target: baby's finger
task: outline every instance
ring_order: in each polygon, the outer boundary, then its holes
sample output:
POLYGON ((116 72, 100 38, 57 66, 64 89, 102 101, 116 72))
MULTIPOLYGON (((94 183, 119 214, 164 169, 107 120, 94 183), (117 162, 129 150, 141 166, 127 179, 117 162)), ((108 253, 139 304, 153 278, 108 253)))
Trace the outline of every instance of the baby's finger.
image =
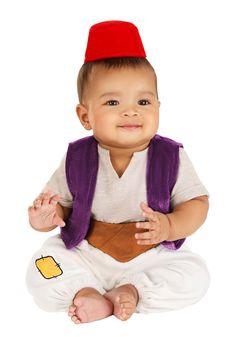
POLYGON ((62 222, 60 222, 58 226, 61 227, 61 228, 66 226, 66 224, 63 220, 62 222))
POLYGON ((135 238, 141 240, 147 239, 151 239, 155 236, 154 235, 153 231, 146 231, 148 232, 141 233, 137 233, 135 234, 135 238))
POLYGON ((53 196, 52 196, 49 202, 50 205, 54 205, 57 204, 60 199, 60 196, 59 195, 55 195, 53 196))
POLYGON ((151 239, 146 239, 144 240, 138 240, 137 243, 139 245, 145 245, 156 244, 159 242, 157 240, 151 239))
POLYGON ((53 220, 53 225, 60 227, 65 227, 66 224, 65 223, 62 219, 63 218, 61 218, 56 214, 55 213, 53 220))
POLYGON ((136 224, 136 228, 141 228, 150 230, 154 230, 155 229, 155 225, 153 223, 147 222, 137 222, 136 224))
POLYGON ((153 212, 154 212, 146 203, 142 202, 141 201, 140 206, 144 212, 148 213, 153 212))
POLYGON ((35 199, 33 203, 34 207, 35 208, 37 209, 40 208, 42 204, 42 200, 40 199, 36 199, 36 201, 35 199))
POLYGON ((148 218, 150 221, 150 218, 153 222, 155 218, 155 211, 154 211, 144 203, 143 202, 140 204, 143 211, 142 214, 143 216, 148 218))
POLYGON ((160 223, 159 216, 158 218, 157 214, 154 213, 156 212, 148 213, 143 212, 143 216, 147 218, 149 221, 149 222, 160 223))
POLYGON ((28 209, 28 213, 29 215, 32 214, 33 210, 34 212, 35 210, 34 206, 29 206, 28 209))
POLYGON ((50 198, 50 194, 48 193, 44 193, 42 200, 42 206, 46 206, 49 205, 50 198))

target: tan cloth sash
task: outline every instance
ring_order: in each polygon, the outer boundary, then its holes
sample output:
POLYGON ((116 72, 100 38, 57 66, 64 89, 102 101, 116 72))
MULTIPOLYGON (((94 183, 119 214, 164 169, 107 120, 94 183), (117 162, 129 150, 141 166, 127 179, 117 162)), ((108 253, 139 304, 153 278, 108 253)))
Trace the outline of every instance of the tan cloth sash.
POLYGON ((137 233, 148 231, 141 228, 136 228, 136 222, 123 223, 119 224, 109 223, 99 221, 92 219, 90 224, 90 228, 87 234, 85 239, 93 246, 101 250, 105 253, 110 255, 115 259, 121 262, 127 262, 146 251, 152 248, 157 246, 157 244, 143 245, 138 245, 137 240, 134 235, 137 233))

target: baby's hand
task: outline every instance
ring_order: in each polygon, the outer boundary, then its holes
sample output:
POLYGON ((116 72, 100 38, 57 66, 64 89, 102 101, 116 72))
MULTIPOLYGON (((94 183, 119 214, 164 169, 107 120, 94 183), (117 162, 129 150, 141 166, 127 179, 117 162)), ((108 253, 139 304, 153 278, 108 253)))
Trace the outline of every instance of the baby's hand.
POLYGON ((32 227, 37 230, 48 231, 53 229, 58 226, 64 228, 65 224, 61 217, 58 216, 56 212, 56 206, 61 197, 57 194, 53 195, 52 196, 50 191, 46 192, 47 193, 42 193, 37 197, 33 203, 33 206, 28 207, 29 220, 32 227))
POLYGON ((143 233, 137 233, 136 232, 135 237, 137 240, 137 244, 143 245, 148 244, 157 244, 168 239, 170 231, 170 224, 168 218, 165 214, 155 211, 154 211, 143 202, 140 205, 140 206, 143 212, 143 216, 144 216, 149 220, 146 222, 140 222, 136 223, 136 227, 139 228, 143 228, 149 230, 143 233))

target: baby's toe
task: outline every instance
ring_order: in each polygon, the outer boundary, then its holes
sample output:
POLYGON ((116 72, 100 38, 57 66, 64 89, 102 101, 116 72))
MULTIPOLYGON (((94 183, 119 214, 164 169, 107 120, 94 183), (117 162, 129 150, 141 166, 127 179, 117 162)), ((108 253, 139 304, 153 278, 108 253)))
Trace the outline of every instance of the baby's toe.
POLYGON ((122 305, 124 305, 124 307, 128 305, 129 307, 129 305, 132 306, 136 306, 136 302, 134 298, 131 296, 120 296, 119 304, 120 303, 122 305))
POLYGON ((122 297, 121 299, 120 306, 120 310, 119 315, 121 320, 126 320, 130 318, 134 312, 136 305, 134 300, 132 299, 127 300, 127 298, 122 301, 122 297))
POLYGON ((121 309, 127 311, 125 310, 130 310, 134 309, 134 307, 131 303, 127 302, 126 303, 122 303, 121 305, 121 309))
POLYGON ((76 306, 75 305, 71 305, 68 310, 68 314, 70 317, 75 314, 76 306))
POLYGON ((125 311, 123 311, 120 316, 120 319, 122 320, 126 320, 132 315, 129 314, 125 311))
POLYGON ((75 298, 73 302, 75 307, 77 308, 81 306, 83 303, 82 299, 79 297, 77 298, 75 298))
POLYGON ((76 315, 73 315, 71 318, 72 321, 76 324, 82 323, 81 322, 76 315))

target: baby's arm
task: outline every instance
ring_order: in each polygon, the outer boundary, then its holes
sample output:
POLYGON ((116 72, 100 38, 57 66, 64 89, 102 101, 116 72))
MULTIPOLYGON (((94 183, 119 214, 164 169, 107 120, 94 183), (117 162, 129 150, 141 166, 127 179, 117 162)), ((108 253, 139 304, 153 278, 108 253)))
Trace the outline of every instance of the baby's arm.
POLYGON ((172 213, 167 214, 170 224, 170 230, 168 240, 171 241, 177 240, 191 235, 203 224, 207 216, 208 211, 209 207, 208 196, 200 196, 180 204, 175 207, 172 213))
POLYGON ((206 218, 208 211, 209 206, 208 201, 208 195, 203 195, 181 203, 175 206, 173 212, 166 214, 155 211, 149 207, 143 202, 141 202, 140 206, 143 212, 142 214, 146 217, 148 221, 136 223, 136 228, 143 228, 148 231, 141 233, 136 233, 135 237, 137 240, 137 244, 156 244, 165 241, 175 241, 189 236, 195 232, 204 222, 206 218))
POLYGON ((57 226, 62 227, 66 226, 64 220, 68 218, 71 212, 71 208, 68 208, 61 205, 57 202, 60 200, 60 196, 58 194, 52 195, 48 192, 42 194, 34 201, 33 206, 28 207, 29 220, 30 224, 35 230, 43 232, 47 232, 52 230, 56 228, 57 226))
POLYGON ((166 240, 169 241, 175 241, 189 236, 195 232, 204 222, 207 216, 209 206, 208 199, 209 194, 197 175, 191 162, 186 153, 183 149, 180 149, 180 163, 177 181, 171 193, 171 213, 165 214, 152 210, 148 205, 143 202, 140 205, 145 217, 147 218, 148 222, 141 222, 137 224, 137 228, 143 228, 149 230, 149 232, 135 234, 138 244, 155 244, 166 240))

